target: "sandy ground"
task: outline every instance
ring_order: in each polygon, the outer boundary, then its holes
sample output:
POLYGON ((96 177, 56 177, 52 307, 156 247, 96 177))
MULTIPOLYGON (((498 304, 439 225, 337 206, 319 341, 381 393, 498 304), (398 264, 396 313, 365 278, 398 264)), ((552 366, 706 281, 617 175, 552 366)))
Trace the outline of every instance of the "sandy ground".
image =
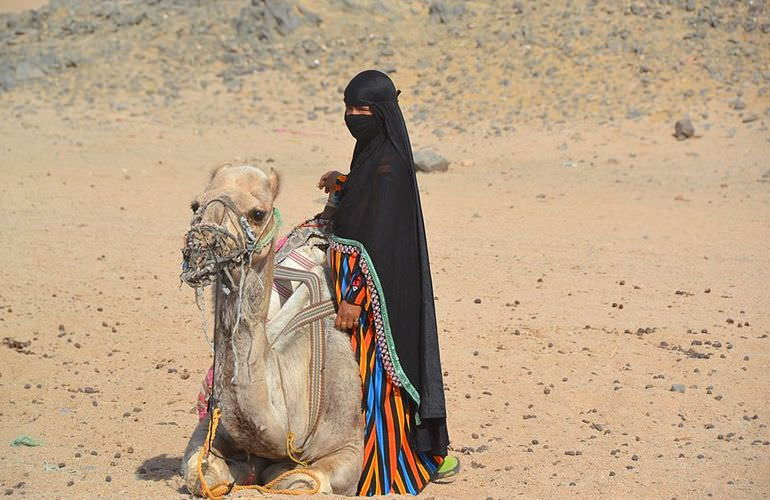
POLYGON ((38 8, 46 4, 48 0, 0 0, 0 13, 7 12, 21 12, 25 10, 38 8))
MULTIPOLYGON (((674 141, 669 125, 645 120, 613 127, 577 124, 550 131, 520 130, 513 135, 484 140, 472 132, 441 142, 424 129, 412 128, 414 143, 439 149, 454 161, 447 173, 419 175, 434 272, 453 450, 463 461, 464 471, 452 484, 430 484, 424 495, 440 498, 583 497, 628 498, 766 498, 770 493, 770 376, 770 298, 770 137, 763 121, 745 124, 727 115, 700 138, 674 141), (685 393, 671 391, 672 384, 685 384, 685 393)), ((190 289, 178 286, 181 238, 189 222, 189 200, 202 187, 211 166, 236 155, 274 165, 284 177, 278 205, 292 225, 321 208, 321 196, 313 184, 323 170, 346 168, 352 144, 340 118, 331 124, 200 127, 182 122, 174 127, 123 114, 86 114, 75 122, 65 122, 45 111, 0 119, 0 209, 4 215, 0 251, 0 336, 30 342, 26 353, 0 345, 0 492, 32 498, 177 498, 187 496, 177 472, 183 448, 197 420, 192 408, 202 375, 210 362, 190 289), (41 442, 39 447, 10 447, 11 440, 26 434, 41 442)))

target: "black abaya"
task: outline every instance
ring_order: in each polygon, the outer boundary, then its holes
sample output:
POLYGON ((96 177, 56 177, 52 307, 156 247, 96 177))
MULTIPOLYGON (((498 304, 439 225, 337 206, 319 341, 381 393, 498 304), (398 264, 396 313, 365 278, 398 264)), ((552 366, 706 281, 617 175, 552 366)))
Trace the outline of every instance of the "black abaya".
POLYGON ((345 104, 357 106, 369 106, 379 126, 378 132, 356 143, 350 172, 343 186, 338 206, 332 220, 334 239, 341 243, 356 246, 371 263, 370 269, 382 297, 382 320, 387 340, 387 354, 392 367, 392 375, 410 396, 419 416, 416 431, 411 435, 417 449, 437 455, 446 455, 448 440, 445 403, 432 284, 424 225, 410 143, 404 120, 397 101, 398 93, 389 77, 378 71, 365 71, 354 78, 345 90, 345 104))

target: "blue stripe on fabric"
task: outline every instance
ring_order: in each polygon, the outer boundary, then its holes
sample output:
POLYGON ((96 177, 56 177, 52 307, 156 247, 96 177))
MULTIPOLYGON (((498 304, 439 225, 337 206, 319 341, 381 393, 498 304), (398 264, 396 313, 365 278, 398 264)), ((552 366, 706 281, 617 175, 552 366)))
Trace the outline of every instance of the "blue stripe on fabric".
POLYGON ((404 460, 404 452, 402 447, 399 453, 399 464, 401 471, 401 476, 409 493, 415 495, 419 493, 419 491, 417 491, 415 486, 410 479, 409 471, 406 464, 404 460))
POLYGON ((368 383, 367 394, 367 400, 366 407, 367 405, 366 418, 366 422, 367 430, 369 430, 373 424, 374 412, 373 410, 375 405, 375 389, 373 383, 368 383))
POLYGON ((341 281, 341 285, 340 289, 342 298, 346 298, 349 285, 349 278, 350 272, 348 264, 348 258, 343 254, 341 259, 342 265, 340 275, 341 281))
POLYGON ((429 470, 431 477, 438 467, 436 459, 431 455, 424 452, 418 453, 421 463, 429 470))
POLYGON ((377 349, 377 359, 375 363, 374 372, 375 403, 374 410, 376 414, 377 446, 377 450, 383 478, 383 485, 388 491, 383 490, 383 494, 389 494, 390 482, 386 465, 386 461, 385 452, 387 448, 387 443, 383 428, 385 427, 382 412, 383 397, 384 395, 382 390, 384 381, 383 374, 382 363, 379 357, 379 352, 377 349))

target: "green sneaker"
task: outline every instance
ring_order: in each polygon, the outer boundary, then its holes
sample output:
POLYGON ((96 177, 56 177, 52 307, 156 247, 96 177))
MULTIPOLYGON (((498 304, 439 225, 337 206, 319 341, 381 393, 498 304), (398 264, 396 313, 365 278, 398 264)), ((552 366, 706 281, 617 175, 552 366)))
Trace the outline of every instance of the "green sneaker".
POLYGON ((432 481, 438 481, 449 478, 456 475, 460 472, 461 467, 460 462, 458 458, 454 456, 449 455, 446 456, 431 480, 432 481))

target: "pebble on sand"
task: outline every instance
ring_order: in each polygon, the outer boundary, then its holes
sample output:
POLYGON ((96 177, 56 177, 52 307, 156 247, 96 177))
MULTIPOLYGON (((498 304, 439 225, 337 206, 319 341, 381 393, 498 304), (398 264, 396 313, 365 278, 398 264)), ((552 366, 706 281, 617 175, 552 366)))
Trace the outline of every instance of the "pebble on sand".
POLYGON ((685 393, 686 388, 684 384, 672 384, 670 391, 673 392, 685 393))
POLYGON ((694 128, 689 118, 684 118, 675 122, 675 130, 674 137, 678 140, 684 140, 690 138, 694 136, 694 128))

